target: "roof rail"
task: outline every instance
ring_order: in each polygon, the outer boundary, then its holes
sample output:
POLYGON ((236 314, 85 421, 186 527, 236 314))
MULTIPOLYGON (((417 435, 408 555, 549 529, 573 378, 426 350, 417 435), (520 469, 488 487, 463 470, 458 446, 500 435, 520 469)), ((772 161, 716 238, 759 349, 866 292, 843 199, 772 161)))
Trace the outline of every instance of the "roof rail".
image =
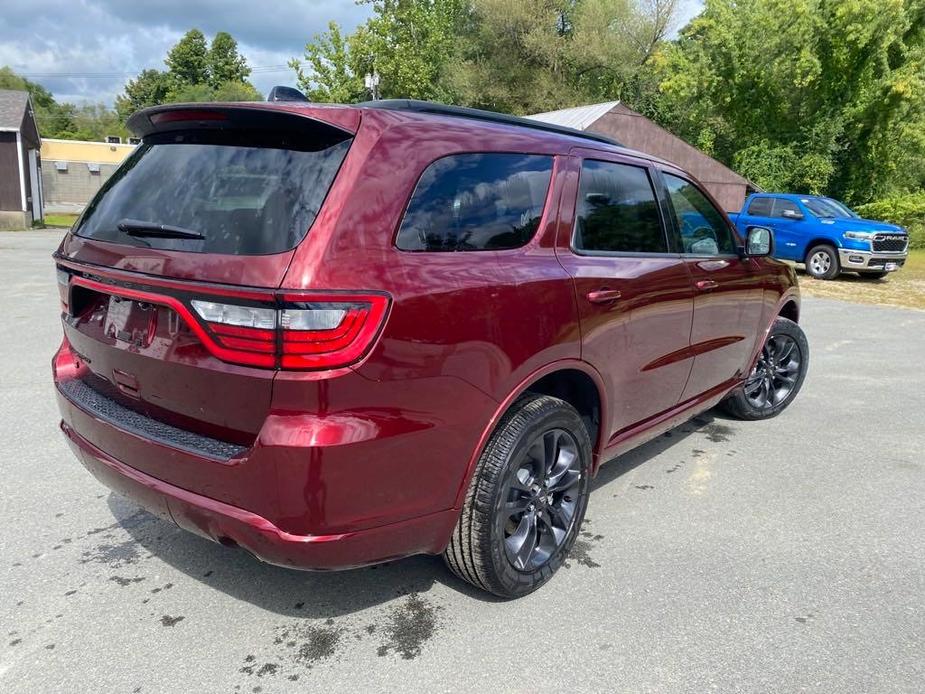
POLYGON ((447 105, 426 101, 407 99, 386 99, 358 103, 354 106, 387 110, 407 111, 471 119, 510 125, 575 137, 623 147, 620 142, 606 136, 557 125, 490 111, 466 107, 447 105))

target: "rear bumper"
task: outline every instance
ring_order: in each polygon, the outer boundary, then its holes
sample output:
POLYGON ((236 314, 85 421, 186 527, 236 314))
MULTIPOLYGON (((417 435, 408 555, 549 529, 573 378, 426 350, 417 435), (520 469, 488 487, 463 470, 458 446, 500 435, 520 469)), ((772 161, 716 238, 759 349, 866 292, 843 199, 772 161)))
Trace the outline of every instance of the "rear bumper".
POLYGON ((214 499, 175 486, 146 474, 115 459, 82 437, 63 420, 61 427, 72 450, 81 463, 101 482, 114 491, 134 501, 150 512, 202 537, 227 545, 239 546, 265 562, 291 568, 321 570, 352 568, 421 553, 437 554, 443 550, 455 524, 458 513, 452 509, 392 524, 358 531, 324 535, 300 535, 284 531, 262 516, 214 499))
POLYGON ((839 249, 840 266, 842 270, 867 270, 880 272, 885 271, 888 263, 895 264, 890 271, 899 269, 904 263, 907 256, 907 252, 893 253, 863 251, 847 249, 839 249))

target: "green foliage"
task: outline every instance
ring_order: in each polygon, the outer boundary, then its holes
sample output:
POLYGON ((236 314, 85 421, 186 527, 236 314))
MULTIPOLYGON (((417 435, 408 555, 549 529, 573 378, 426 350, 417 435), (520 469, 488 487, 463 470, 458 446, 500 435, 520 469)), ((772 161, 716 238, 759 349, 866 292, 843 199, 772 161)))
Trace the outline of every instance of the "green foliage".
POLYGON ((925 249, 925 190, 915 193, 887 198, 856 207, 855 211, 863 217, 876 220, 886 221, 906 227, 910 234, 910 247, 916 249, 925 249))
POLYGON ((137 77, 126 84, 124 93, 116 98, 115 107, 118 114, 124 123, 131 114, 140 109, 164 103, 170 90, 170 81, 166 73, 152 69, 145 69, 137 77))
POLYGON ((147 69, 126 84, 124 93, 116 98, 116 110, 123 123, 137 110, 166 103, 223 101, 259 101, 263 97, 247 79, 250 73, 245 58, 238 53, 237 41, 227 32, 217 32, 210 45, 199 29, 191 29, 170 50, 165 61, 168 69, 164 71, 147 69))
POLYGON ((661 46, 654 61, 659 80, 658 109, 661 122, 690 142, 710 141, 715 155, 768 189, 827 193, 854 203, 922 185, 925 156, 925 48, 925 6, 921 0, 706 0, 704 12, 685 27, 677 41, 661 46))
POLYGON ((260 101, 263 97, 247 79, 250 72, 245 59, 238 52, 237 41, 227 32, 218 32, 209 45, 201 31, 192 28, 170 51, 165 61, 168 70, 146 69, 125 85, 124 92, 116 98, 114 110, 100 104, 81 105, 59 104, 45 88, 17 75, 8 67, 0 68, 0 89, 26 89, 31 94, 41 135, 45 137, 98 141, 104 140, 107 135, 116 135, 126 138, 129 134, 124 124, 130 115, 140 109, 165 103, 217 101, 260 101))
POLYGON ((21 90, 29 92, 34 109, 40 135, 44 137, 61 138, 74 128, 74 118, 78 108, 70 104, 58 104, 50 93, 42 86, 16 74, 8 67, 1 67, 0 72, 0 89, 21 90))
POLYGON ((335 22, 330 23, 327 31, 316 37, 305 46, 304 59, 309 69, 305 70, 298 59, 291 60, 290 65, 296 71, 297 83, 311 101, 349 103, 370 98, 363 83, 365 74, 380 74, 381 85, 380 92, 383 98, 414 98, 449 102, 453 95, 444 77, 457 37, 456 30, 463 4, 460 0, 360 0, 373 6, 373 16, 353 34, 345 36, 335 22))
POLYGON ((353 33, 346 36, 335 23, 305 46, 305 69, 297 59, 291 61, 299 85, 313 101, 352 102, 369 98, 362 78, 374 70, 381 76, 380 96, 428 99, 517 113, 527 113, 590 102, 632 96, 643 102, 656 83, 640 72, 669 28, 679 0, 414 0, 360 0, 373 6, 373 16, 353 33))
POLYGON ((228 83, 235 83, 244 84, 251 72, 243 56, 239 54, 236 40, 227 32, 218 32, 212 40, 208 55, 209 82, 216 90, 228 83))
POLYGON ((210 62, 209 48, 206 38, 200 30, 195 28, 188 31, 170 50, 164 62, 167 66, 172 88, 178 89, 188 85, 208 84, 210 80, 210 62))
POLYGON ((359 101, 364 98, 363 74, 360 73, 347 36, 344 36, 336 22, 329 22, 328 31, 316 36, 305 48, 305 59, 311 70, 304 72, 300 61, 294 57, 288 64, 296 71, 297 84, 311 101, 317 102, 348 103, 359 101))
POLYGON ((213 101, 221 102, 248 101, 260 101, 264 98, 261 93, 248 81, 229 80, 221 83, 214 87, 211 97, 213 101))

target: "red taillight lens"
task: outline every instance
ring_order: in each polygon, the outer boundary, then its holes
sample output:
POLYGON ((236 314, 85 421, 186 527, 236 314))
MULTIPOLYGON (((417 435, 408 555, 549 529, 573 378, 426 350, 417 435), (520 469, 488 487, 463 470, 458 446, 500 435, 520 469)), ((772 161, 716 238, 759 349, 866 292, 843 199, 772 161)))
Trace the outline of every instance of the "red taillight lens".
POLYGON ((150 117, 151 122, 155 124, 160 124, 185 121, 223 121, 227 120, 227 115, 221 112, 202 109, 185 109, 168 111, 155 114, 150 117))
POLYGON ((281 367, 285 369, 310 369, 333 368, 354 362, 366 352, 378 333, 388 308, 388 299, 380 295, 318 297, 318 300, 305 301, 302 297, 285 297, 288 307, 280 311, 281 341, 281 367))
POLYGON ((194 311, 209 330, 222 353, 213 350, 221 359, 254 365, 265 365, 270 358, 283 369, 333 369, 353 363, 367 351, 380 329, 388 307, 388 298, 380 295, 328 295, 318 296, 284 295, 282 308, 257 307, 200 300, 190 301, 194 311))
POLYGON ((222 361, 256 367, 301 370, 326 370, 344 367, 356 362, 371 349, 385 322, 390 302, 386 294, 344 292, 334 293, 302 293, 216 288, 201 298, 192 299, 184 286, 173 286, 161 291, 147 287, 121 286, 73 274, 68 278, 71 285, 142 302, 166 306, 182 318, 209 352, 222 361))

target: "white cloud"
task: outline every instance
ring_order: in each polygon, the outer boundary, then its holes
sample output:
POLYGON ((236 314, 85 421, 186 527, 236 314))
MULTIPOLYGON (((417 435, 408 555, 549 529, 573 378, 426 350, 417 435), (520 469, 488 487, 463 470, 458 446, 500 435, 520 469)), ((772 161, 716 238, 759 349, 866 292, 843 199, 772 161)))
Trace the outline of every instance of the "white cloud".
MULTIPOLYGON (((59 101, 112 103, 127 81, 146 68, 162 69, 167 50, 190 28, 198 27, 209 37, 220 31, 229 31, 239 42, 240 49, 251 67, 280 66, 303 53, 304 44, 334 19, 350 31, 370 13, 369 5, 358 6, 351 0, 293 0, 289 2, 256 3, 251 0, 163 0, 157 3, 87 0, 79 2, 56 0, 14 0, 5 2, 0 18, 0 66, 5 65, 48 88, 59 101)), ((294 75, 289 68, 271 71, 259 70, 251 77, 256 87, 264 93, 275 84, 294 84, 294 75)))

